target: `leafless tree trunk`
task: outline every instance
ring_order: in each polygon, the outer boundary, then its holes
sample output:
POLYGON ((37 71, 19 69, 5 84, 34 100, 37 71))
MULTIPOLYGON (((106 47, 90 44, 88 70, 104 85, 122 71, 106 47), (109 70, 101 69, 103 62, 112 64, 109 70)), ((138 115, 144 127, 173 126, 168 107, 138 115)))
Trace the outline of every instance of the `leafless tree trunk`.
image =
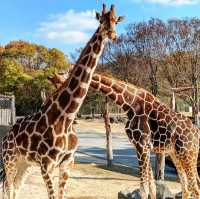
POLYGON ((109 109, 108 111, 109 104, 108 99, 106 96, 105 105, 104 120, 105 124, 106 134, 106 143, 107 159, 107 166, 110 167, 112 166, 113 155, 112 146, 112 139, 111 128, 109 116, 109 109))
POLYGON ((193 101, 194 99, 192 109, 192 115, 194 119, 194 123, 198 126, 199 126, 199 119, 198 115, 199 109, 198 91, 198 85, 196 71, 194 67, 191 68, 193 68, 192 71, 193 69, 192 77, 192 81, 193 87, 192 91, 193 101))

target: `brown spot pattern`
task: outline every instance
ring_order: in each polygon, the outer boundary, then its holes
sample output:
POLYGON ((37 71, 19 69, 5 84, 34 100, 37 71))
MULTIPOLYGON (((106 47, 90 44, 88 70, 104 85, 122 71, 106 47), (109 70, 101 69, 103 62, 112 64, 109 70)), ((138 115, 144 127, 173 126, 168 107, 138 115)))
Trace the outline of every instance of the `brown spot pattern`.
POLYGON ((115 101, 117 96, 116 95, 115 93, 112 93, 108 95, 113 101, 115 101))
POLYGON ((64 90, 59 97, 58 101, 61 108, 64 109, 68 104, 70 100, 70 94, 65 90, 64 90))
POLYGON ((85 56, 81 61, 80 59, 80 64, 85 65, 86 65, 89 58, 89 55, 85 56))
POLYGON ((25 130, 25 129, 28 124, 28 122, 24 122, 26 121, 22 122, 20 127, 19 132, 21 132, 25 130))
POLYGON ((98 89, 99 84, 97 82, 93 81, 92 80, 90 86, 95 89, 98 89))
POLYGON ((54 130, 56 134, 58 134, 62 133, 63 129, 64 116, 61 116, 61 117, 57 122, 54 127, 54 130))
POLYGON ((73 95, 75 99, 76 98, 78 97, 81 98, 86 95, 86 89, 84 88, 79 87, 78 90, 77 88, 73 95))
POLYGON ((111 92, 113 90, 109 87, 107 87, 102 85, 100 89, 102 92, 106 94, 111 92))
POLYGON ((14 134, 15 137, 18 133, 19 129, 19 124, 15 124, 12 129, 12 130, 14 134))
POLYGON ((41 112, 37 112, 39 113, 36 113, 32 119, 33 121, 37 121, 41 116, 41 112))
POLYGON ((113 86, 112 84, 112 90, 113 88, 115 92, 118 93, 122 93, 123 92, 123 88, 119 86, 118 87, 115 83, 113 86))
POLYGON ((100 79, 98 75, 93 75, 92 79, 95 81, 99 82, 100 79))
POLYGON ((104 77, 101 78, 101 83, 105 85, 110 86, 112 85, 112 80, 110 80, 104 77))
POLYGON ((100 47, 98 43, 95 43, 93 46, 93 52, 97 54, 100 52, 100 47))
POLYGON ((48 145, 48 146, 52 146, 53 144, 54 137, 53 136, 52 128, 50 126, 44 134, 43 137, 45 141, 48 145))
POLYGON ((39 143, 41 140, 41 136, 36 134, 34 134, 31 136, 31 140, 30 151, 36 151, 39 143))
POLYGON ((84 71, 81 77, 81 82, 83 82, 87 83, 88 82, 90 77, 90 73, 87 73, 84 69, 84 71))
POLYGON ((79 105, 80 104, 74 101, 71 101, 71 103, 67 109, 66 108, 66 113, 74 113, 77 109, 79 105))
POLYGON ((78 77, 80 76, 82 72, 82 68, 80 66, 76 69, 75 76, 78 77))
POLYGON ((44 142, 41 142, 39 147, 38 152, 40 155, 45 155, 47 153, 48 149, 48 148, 44 142))
POLYGON ((57 107, 56 103, 54 103, 51 108, 47 113, 48 120, 48 124, 51 125, 55 122, 57 118, 60 114, 60 112, 57 107))
POLYGON ((31 134, 33 132, 35 124, 35 122, 32 122, 27 126, 26 131, 29 133, 27 134, 31 134))
POLYGON ((76 148, 78 140, 77 136, 73 134, 69 134, 68 139, 68 150, 72 150, 76 148))
POLYGON ((48 155, 51 159, 56 160, 57 156, 59 152, 57 149, 51 149, 48 154, 48 155))
POLYGON ((117 98, 116 103, 121 106, 124 102, 124 101, 121 95, 118 95, 117 98))
POLYGON ((47 128, 46 119, 44 115, 43 115, 37 124, 36 129, 37 132, 43 133, 46 129, 47 128))
POLYGON ((63 148, 64 147, 66 143, 65 142, 65 137, 58 137, 56 140, 56 144, 55 142, 56 147, 63 148))
POLYGON ((21 145, 25 148, 29 147, 28 146, 28 137, 24 132, 23 134, 19 134, 16 139, 17 145, 20 146, 21 145))
POLYGON ((90 57, 88 62, 87 65, 90 69, 91 68, 95 65, 96 61, 96 58, 90 57))
POLYGON ((78 86, 78 82, 80 82, 74 77, 73 77, 70 82, 69 85, 70 90, 72 91, 78 86))

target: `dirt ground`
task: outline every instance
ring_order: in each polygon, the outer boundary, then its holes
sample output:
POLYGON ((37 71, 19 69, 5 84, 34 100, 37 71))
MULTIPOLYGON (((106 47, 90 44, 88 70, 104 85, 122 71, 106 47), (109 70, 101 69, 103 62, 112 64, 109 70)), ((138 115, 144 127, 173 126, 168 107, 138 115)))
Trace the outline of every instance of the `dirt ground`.
MULTIPOLYGON (((91 132, 91 133, 95 131, 97 133, 101 133, 105 134, 105 127, 103 119, 90 119, 88 120, 77 120, 78 124, 75 125, 75 128, 79 129, 80 127, 81 131, 84 131, 91 132)), ((111 125, 112 133, 119 135, 123 135, 124 137, 125 131, 125 124, 121 123, 112 123, 111 125)))
MULTIPOLYGON (((101 165, 87 164, 76 164, 72 170, 67 193, 68 199, 117 199, 118 192, 121 190, 133 190, 139 187, 139 179, 136 173, 132 169, 119 166, 116 166, 109 170, 105 166, 101 165)), ((27 179, 21 191, 19 199, 34 199, 36 198, 47 199, 47 192, 38 168, 35 168, 32 173, 27 179)), ((173 189, 176 188, 180 189, 180 184, 176 182, 171 181, 167 181, 168 185, 173 189)), ((55 181, 58 182, 58 172, 55 177, 55 181)))

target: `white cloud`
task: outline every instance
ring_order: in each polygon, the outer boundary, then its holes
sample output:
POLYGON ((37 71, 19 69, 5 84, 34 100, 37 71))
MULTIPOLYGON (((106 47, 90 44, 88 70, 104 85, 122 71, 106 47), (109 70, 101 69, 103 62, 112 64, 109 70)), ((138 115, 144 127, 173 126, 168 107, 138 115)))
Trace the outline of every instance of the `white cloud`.
POLYGON ((40 26, 37 31, 37 35, 43 38, 51 41, 60 42, 64 43, 71 44, 83 43, 87 41, 91 33, 91 32, 95 30, 98 24, 94 16, 95 16, 95 12, 90 10, 88 10, 84 12, 75 12, 74 10, 70 10, 65 13, 50 16, 48 20, 44 22, 41 23, 40 26))
POLYGON ((198 3, 200 1, 198 0, 132 0, 133 2, 142 3, 140 2, 155 3, 165 5, 176 6, 189 5, 193 5, 198 3))

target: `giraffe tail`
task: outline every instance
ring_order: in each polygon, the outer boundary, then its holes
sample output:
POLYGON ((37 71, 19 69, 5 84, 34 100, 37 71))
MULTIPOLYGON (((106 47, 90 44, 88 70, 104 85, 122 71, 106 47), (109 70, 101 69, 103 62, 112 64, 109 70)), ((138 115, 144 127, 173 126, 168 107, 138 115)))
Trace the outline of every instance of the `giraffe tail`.
POLYGON ((4 168, 1 168, 0 171, 0 183, 3 182, 4 182, 5 178, 6 174, 5 176, 5 172, 4 168))

